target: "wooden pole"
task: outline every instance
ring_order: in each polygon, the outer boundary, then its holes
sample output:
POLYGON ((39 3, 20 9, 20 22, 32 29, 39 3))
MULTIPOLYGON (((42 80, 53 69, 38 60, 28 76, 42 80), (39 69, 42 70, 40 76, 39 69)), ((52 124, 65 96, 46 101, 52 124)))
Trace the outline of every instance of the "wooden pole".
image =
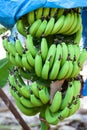
POLYGON ((23 130, 30 130, 29 126, 28 126, 19 113, 15 107, 7 96, 1 88, 0 89, 0 96, 6 105, 15 117, 21 126, 22 126, 23 130))

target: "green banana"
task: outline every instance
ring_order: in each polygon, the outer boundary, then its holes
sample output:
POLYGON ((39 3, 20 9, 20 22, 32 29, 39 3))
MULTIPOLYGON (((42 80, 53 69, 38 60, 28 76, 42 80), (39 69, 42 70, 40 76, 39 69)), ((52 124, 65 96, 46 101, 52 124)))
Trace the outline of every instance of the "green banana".
POLYGON ((55 58, 56 50, 56 45, 54 44, 52 44, 49 49, 48 52, 47 57, 45 62, 47 62, 49 59, 50 63, 50 70, 52 66, 55 58))
POLYGON ((59 10, 58 8, 57 19, 61 16, 62 16, 65 10, 66 9, 61 8, 59 10))
POLYGON ((75 89, 74 94, 74 96, 75 98, 80 95, 81 88, 81 84, 79 80, 73 80, 72 82, 74 86, 74 91, 75 89))
POLYGON ((78 61, 78 59, 80 55, 80 47, 79 46, 75 44, 74 46, 73 44, 74 50, 74 52, 76 60, 78 61))
POLYGON ((30 98, 31 103, 38 107, 43 105, 43 103, 39 100, 41 99, 38 99, 33 93, 32 95, 31 93, 30 98))
POLYGON ((32 25, 33 24, 35 20, 35 15, 33 10, 31 13, 30 11, 27 15, 27 20, 29 25, 32 25))
POLYGON ((39 97, 41 101, 43 104, 47 104, 50 99, 50 94, 49 96, 48 87, 47 89, 44 85, 43 89, 39 90, 39 97))
POLYGON ((35 72, 38 77, 41 77, 42 67, 42 62, 41 51, 37 53, 35 59, 35 72))
POLYGON ((54 62, 54 63, 51 70, 49 74, 49 79, 51 80, 55 80, 56 79, 59 72, 60 66, 60 64, 61 60, 59 58, 57 61, 57 58, 54 62))
POLYGON ((55 60, 59 60, 58 59, 62 60, 62 48, 61 44, 58 44, 57 47, 56 51, 55 60))
POLYGON ((47 18, 49 16, 50 8, 43 8, 43 18, 47 18))
POLYGON ((51 32, 51 34, 56 34, 62 27, 64 23, 65 16, 63 15, 61 15, 55 23, 53 28, 51 32))
POLYGON ((19 39, 16 39, 15 45, 14 45, 18 54, 21 56, 22 56, 23 52, 23 48, 22 44, 19 39))
POLYGON ((76 77, 79 72, 80 72, 79 68, 78 63, 79 62, 75 61, 73 63, 73 70, 70 76, 70 78, 72 78, 76 77))
POLYGON ((69 79, 71 75, 73 70, 73 65, 72 61, 69 61, 69 69, 67 75, 65 76, 66 80, 68 77, 69 79))
POLYGON ((61 66, 58 74, 57 77, 58 80, 65 79, 67 74, 69 70, 69 61, 66 60, 62 67, 61 66))
POLYGON ((50 60, 46 61, 46 62, 43 66, 42 70, 41 77, 46 80, 48 79, 49 69, 50 71, 50 60))
POLYGON ((69 107, 67 105, 63 110, 57 113, 58 115, 59 120, 60 118, 60 121, 68 117, 69 113, 69 107))
POLYGON ((16 90, 19 91, 19 88, 15 80, 15 79, 14 75, 9 75, 8 79, 11 86, 15 87, 16 90))
POLYGON ((36 19, 41 19, 42 17, 43 12, 43 8, 39 8, 35 11, 36 19))
POLYGON ((48 46, 46 38, 42 38, 41 45, 41 54, 43 61, 45 61, 48 53, 48 46))
POLYGON ((8 38, 7 37, 3 39, 2 40, 2 44, 5 50, 7 51, 8 49, 8 38))
POLYGON ((36 81, 34 81, 31 85, 31 89, 34 95, 39 98, 39 89, 38 85, 36 81))
POLYGON ((47 24, 47 20, 43 20, 38 29, 35 35, 36 37, 40 37, 44 35, 44 32, 46 28, 47 24))
MULTIPOLYGON (((74 16, 73 13, 70 12, 70 19, 68 18, 68 23, 67 24, 68 24, 68 26, 67 29, 65 31, 63 31, 63 34, 66 33, 71 27, 74 21, 74 16), (68 24, 69 23, 69 24, 68 24)), ((66 17, 68 17, 67 15, 66 17)))
POLYGON ((10 92, 13 97, 15 97, 13 88, 10 84, 10 92))
POLYGON ((70 30, 69 28, 65 34, 70 35, 70 32, 71 34, 76 27, 78 21, 77 20, 77 13, 74 13, 74 21, 71 27, 70 26, 70 30))
POLYGON ((32 68, 28 62, 26 55, 27 54, 23 54, 22 58, 22 62, 23 68, 24 66, 27 70, 31 71, 32 69, 32 68))
POLYGON ((74 29, 69 35, 71 35, 77 32, 82 24, 82 21, 81 14, 77 14, 77 23, 75 28, 74 29))
POLYGON ((49 124, 56 125, 60 120, 58 118, 57 114, 55 112, 55 114, 50 111, 49 106, 46 108, 45 115, 46 120, 49 124))
POLYGON ((19 97, 16 90, 12 85, 10 88, 10 92, 15 99, 19 101, 20 101, 19 97))
POLYGON ((47 57, 42 69, 42 78, 44 79, 48 79, 48 75, 49 71, 52 66, 55 56, 56 49, 56 45, 54 44, 52 44, 49 49, 47 57))
POLYGON ((22 96, 26 98, 30 98, 30 86, 25 85, 21 85, 23 86, 19 87, 19 92, 22 96))
POLYGON ((16 27, 19 33, 26 37, 26 35, 27 35, 25 31, 25 27, 23 23, 23 20, 22 19, 18 19, 16 23, 16 27))
POLYGON ((50 8, 50 17, 55 17, 57 14, 58 9, 56 8, 50 8))
POLYGON ((68 57, 68 48, 66 44, 67 43, 62 42, 61 44, 62 48, 62 57, 61 66, 64 64, 68 57))
POLYGON ((15 56, 16 50, 14 46, 11 42, 8 42, 8 52, 12 54, 14 56, 15 56))
POLYGON ((57 34, 61 34, 66 31, 68 30, 68 29, 71 25, 71 14, 69 13, 65 16, 65 20, 63 25, 61 29, 60 27, 60 29, 57 33, 57 34))
POLYGON ((17 53, 15 53, 15 58, 16 66, 22 67, 23 66, 22 63, 22 57, 17 53))
POLYGON ((67 89, 64 97, 61 104, 60 109, 63 110, 66 106, 67 108, 67 104, 68 106, 70 102, 71 103, 73 99, 74 93, 74 87, 72 83, 73 82, 69 82, 68 84, 68 88, 67 89))
POLYGON ((10 52, 8 56, 9 57, 7 57, 12 64, 16 66, 17 66, 15 59, 15 55, 14 57, 10 52))
POLYGON ((39 27, 42 22, 41 19, 39 19, 35 21, 34 22, 30 27, 29 29, 29 33, 33 36, 35 35, 39 27))
POLYGON ((19 73, 19 71, 17 71, 16 75, 16 79, 19 84, 22 85, 26 85, 22 77, 19 73))
MULTIPOLYGON (((20 91, 19 89, 21 88, 16 84, 16 81, 14 81, 15 83, 14 86, 12 86, 15 92, 15 95, 17 95, 16 97, 18 97, 17 92, 20 94, 19 90, 20 91)), ((11 85, 11 82, 10 85, 11 85)), ((14 79, 15 80, 15 79, 14 79)), ((21 95, 20 96, 21 96, 21 95)))
POLYGON ((17 80, 19 79, 15 79, 14 75, 10 75, 9 77, 9 81, 12 86, 14 86, 19 93, 26 98, 29 98, 30 97, 30 93, 29 90, 30 86, 25 85, 22 83, 17 80), (21 84, 20 85, 20 83, 21 83, 21 84), (23 85, 22 86, 22 84, 23 84, 23 85))
POLYGON ((18 73, 18 71, 15 76, 14 74, 15 85, 16 83, 15 88, 17 85, 17 88, 16 88, 21 95, 27 98, 31 97, 30 96, 30 91, 29 93, 30 89, 31 86, 30 85, 26 85, 22 78, 18 73), (16 79, 15 77, 16 75, 16 79))
POLYGON ((35 65, 35 60, 32 55, 29 49, 27 52, 26 50, 26 54, 27 60, 32 67, 36 66, 35 65))
POLYGON ((74 49, 74 48, 72 44, 68 44, 70 45, 67 45, 68 49, 68 53, 70 57, 70 61, 71 59, 73 62, 74 58, 74 54, 75 56, 74 49))
POLYGON ((18 81, 20 85, 26 85, 23 79, 23 78, 19 73, 19 72, 18 70, 16 74, 17 78, 17 82, 18 81))
POLYGON ((62 48, 60 44, 58 44, 57 47, 54 61, 52 68, 49 75, 49 79, 54 80, 56 79, 59 72, 61 60, 62 60, 62 48))
POLYGON ((79 108, 80 106, 80 98, 79 98, 77 99, 75 100, 77 101, 73 101, 72 105, 70 107, 69 116, 73 115, 79 108))
MULTIPOLYGON (((12 54, 6 51, 6 58, 9 59, 7 60, 11 62, 10 59, 10 55, 12 55, 12 54)), ((13 62, 12 65, 14 62, 15 60, 14 59, 12 60, 13 62)), ((14 58, 14 56, 12 57, 14 58)))
POLYGON ((34 47, 33 38, 30 34, 28 36, 27 34, 26 43, 26 47, 31 53, 34 58, 37 52, 37 50, 35 46, 34 47))
POLYGON ((83 49, 78 60, 78 62, 80 65, 81 67, 86 60, 87 58, 87 53, 86 49, 83 49))
POLYGON ((69 26, 66 30, 66 31, 63 32, 63 34, 67 34, 65 33, 68 32, 72 27, 74 23, 74 11, 72 11, 70 12, 71 16, 71 20, 69 26))
POLYGON ((28 116, 32 116, 36 115, 39 111, 39 109, 37 108, 28 108, 22 105, 21 102, 20 102, 17 100, 15 100, 17 106, 22 113, 28 116))
POLYGON ((50 111, 53 113, 57 112, 60 108, 62 101, 62 93, 58 91, 57 91, 54 96, 52 102, 52 103, 49 107, 50 111))
POLYGON ((50 35, 53 29, 55 23, 55 19, 52 17, 51 17, 47 24, 44 34, 44 36, 50 35))
POLYGON ((79 45, 82 35, 82 25, 81 25, 77 32, 76 31, 74 42, 75 44, 79 45))
POLYGON ((26 97, 21 96, 20 98, 19 96, 19 99, 21 103, 24 107, 30 108, 34 108, 35 107, 34 104, 31 103, 30 99, 24 98, 26 97))

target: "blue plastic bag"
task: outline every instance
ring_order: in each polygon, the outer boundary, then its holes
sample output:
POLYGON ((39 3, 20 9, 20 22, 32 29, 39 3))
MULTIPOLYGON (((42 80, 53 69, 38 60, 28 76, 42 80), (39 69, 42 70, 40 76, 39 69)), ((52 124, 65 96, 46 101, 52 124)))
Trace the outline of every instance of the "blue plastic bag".
POLYGON ((17 20, 18 19, 25 14, 26 14, 31 11, 41 7, 53 7, 57 8, 55 7, 60 8, 70 8, 83 7, 87 7, 87 0, 81 0, 83 1, 77 0, 0 0, 0 23, 6 27, 10 29, 11 28, 13 27, 17 20))
POLYGON ((83 87, 82 91, 82 95, 85 96, 87 96, 87 78, 86 80, 83 87))
POLYGON ((25 14, 31 11, 43 6, 45 4, 46 0, 38 0, 40 1, 36 0, 1 0, 0 3, 0 23, 6 27, 8 28, 12 28, 16 22, 17 20, 18 19, 25 14))
POLYGON ((82 18, 83 30, 82 35, 84 45, 83 43, 83 45, 84 49, 85 47, 87 51, 87 8, 83 8, 82 13, 82 18))

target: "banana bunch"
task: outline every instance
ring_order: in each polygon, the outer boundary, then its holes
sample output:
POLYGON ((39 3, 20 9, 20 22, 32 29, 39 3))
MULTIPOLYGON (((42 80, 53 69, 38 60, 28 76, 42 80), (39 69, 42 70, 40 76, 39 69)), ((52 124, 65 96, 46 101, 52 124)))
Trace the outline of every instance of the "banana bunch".
POLYGON ((34 63, 34 58, 37 52, 37 48, 33 45, 33 39, 31 35, 27 35, 26 44, 26 48, 23 47, 21 41, 18 39, 16 39, 14 43, 10 43, 12 42, 8 41, 8 38, 5 38, 3 41, 3 46, 6 51, 6 55, 9 61, 15 66, 22 68, 24 68, 30 71, 30 73, 33 69, 34 63))
POLYGON ((24 49, 20 41, 21 40, 16 40, 14 44, 14 45, 10 42, 6 41, 8 40, 6 39, 3 40, 3 45, 7 53, 7 57, 10 62, 14 65, 20 68, 24 68, 29 71, 29 72, 34 73, 38 76, 36 77, 40 77, 45 80, 60 80, 64 79, 73 78, 77 76, 78 76, 79 73, 85 60, 87 59, 87 51, 84 49, 83 48, 81 52, 79 46, 75 44, 67 44, 63 42, 59 44, 51 44, 49 47, 49 43, 48 45, 46 38, 42 38, 41 41, 41 45, 40 43, 39 48, 36 48, 33 41, 33 37, 29 34, 30 35, 27 35, 26 44, 26 48, 25 52, 24 49))
POLYGON ((21 112, 28 116, 32 116, 38 113, 39 112, 40 112, 41 107, 49 102, 50 98, 49 91, 47 87, 41 84, 39 84, 35 81, 31 84, 30 85, 26 85, 20 75, 16 73, 16 76, 15 74, 13 75, 10 74, 8 80, 9 78, 10 91, 15 100, 16 104, 21 112))
POLYGON ((44 104, 46 108, 45 111, 45 117, 46 121, 50 124, 55 125, 60 121, 70 116, 76 112, 79 109, 80 105, 80 98, 79 98, 81 90, 81 84, 79 80, 75 80, 69 81, 68 82, 66 89, 66 91, 63 85, 62 87, 62 91, 57 91, 55 94, 51 103, 49 102, 50 100, 50 96, 49 87, 43 86, 45 85, 40 84, 35 81, 30 84, 31 85, 26 85, 22 78, 21 77, 17 72, 15 75, 11 74, 9 75, 9 79, 10 91, 15 100, 15 102, 20 111, 24 114, 28 116, 32 116, 37 114, 37 113, 41 112, 41 109, 43 109, 44 104))
MULTIPOLYGON (((69 35, 73 35, 74 33, 75 37, 74 35, 75 39, 74 37, 74 43, 79 44, 82 34, 82 21, 79 7, 77 13, 76 11, 72 9, 68 10, 64 9, 50 8, 40 8, 36 10, 28 13, 27 16, 27 20, 29 25, 28 26, 27 32, 31 34, 32 36, 36 37, 40 38, 39 37, 57 34, 69 35)), ((18 20, 16 25, 18 30, 23 36, 27 36, 27 34, 24 28, 26 28, 24 22, 24 18, 18 20)), ((26 16, 25 19, 26 21, 26 16)))
POLYGON ((81 84, 79 80, 74 80, 70 82, 68 82, 68 86, 65 92, 64 91, 64 95, 61 91, 57 91, 53 98, 53 99, 52 103, 48 106, 47 107, 45 112, 45 116, 46 120, 49 124, 55 125, 59 122, 72 115, 79 109, 80 105, 80 99, 79 97, 81 88, 81 84))
POLYGON ((42 112, 44 108, 45 113, 44 113, 46 121, 50 124, 55 125, 59 122, 75 113, 79 109, 80 105, 80 98, 79 98, 81 90, 81 84, 79 79, 77 79, 79 73, 82 68, 83 64, 87 58, 87 51, 83 48, 81 51, 79 45, 82 34, 82 21, 80 12, 80 8, 72 9, 68 9, 48 8, 39 8, 23 16, 17 21, 16 26, 19 32, 26 38, 25 42, 25 46, 22 45, 20 40, 16 36, 13 44, 8 39, 8 37, 4 37, 3 42, 3 46, 6 51, 6 55, 8 60, 13 64, 13 72, 9 74, 9 78, 8 79, 11 93, 15 100, 17 106, 21 112, 28 116, 32 116, 42 112), (51 81, 55 81, 57 80, 64 80, 64 83, 61 87, 61 89, 56 91, 52 99, 51 93, 50 87, 51 81), (32 80, 31 84, 26 84, 23 79, 32 80))
POLYGON ((49 49, 48 46, 48 45, 45 39, 46 38, 42 38, 41 47, 41 51, 36 54, 35 61, 35 72, 38 77, 42 77, 42 79, 47 80, 60 80, 65 79, 72 78, 76 77, 79 73, 85 60, 87 59, 87 53, 85 49, 84 48, 81 52, 79 47, 78 45, 68 44, 67 46, 67 44, 63 42, 60 44, 55 45, 55 44, 50 45, 49 49))
POLYGON ((49 107, 49 105, 47 108, 45 112, 45 117, 48 123, 52 125, 54 125, 58 124, 58 123, 66 118, 67 118, 72 115, 76 113, 75 112, 79 109, 80 105, 80 98, 77 97, 76 99, 73 99, 72 103, 68 106, 67 106, 62 110, 60 110, 54 113, 52 112, 51 111, 49 107))
MULTIPOLYGON (((45 29, 44 24, 46 26, 48 20, 46 20, 52 17, 58 18, 59 17, 64 13, 64 9, 50 8, 38 8, 38 9, 28 13, 29 14, 27 14, 23 16, 17 21, 16 25, 17 29, 19 32, 20 33, 24 36, 26 37, 27 33, 26 32, 26 28, 32 26, 32 25, 35 21, 36 25, 34 23, 34 25, 38 30, 37 26, 38 28, 39 26, 37 23, 40 23, 38 24, 42 23, 44 29, 45 29)), ((42 28, 40 26, 40 29, 39 30, 42 28)))

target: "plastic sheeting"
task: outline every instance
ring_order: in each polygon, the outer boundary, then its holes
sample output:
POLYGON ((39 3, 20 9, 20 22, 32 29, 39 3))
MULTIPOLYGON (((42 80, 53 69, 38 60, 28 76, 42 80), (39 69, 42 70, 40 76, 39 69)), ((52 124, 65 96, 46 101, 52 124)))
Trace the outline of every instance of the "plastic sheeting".
POLYGON ((82 94, 83 96, 87 96, 87 78, 86 80, 83 87, 82 94))
POLYGON ((83 40, 82 38, 84 45, 83 43, 83 47, 85 47, 87 51, 87 8, 83 8, 82 13, 82 18, 83 30, 83 34, 82 32, 83 38, 82 36, 83 40))
MULTIPOLYGON (((82 36, 83 42, 84 44, 83 45, 84 49, 85 47, 87 51, 87 8, 83 8, 82 13, 82 19, 83 29, 82 36)), ((85 81, 82 93, 83 96, 87 96, 87 78, 86 81, 85 81)))
POLYGON ((41 7, 53 7, 57 8, 55 7, 60 8, 70 8, 83 7, 87 7, 87 0, 81 0, 83 1, 79 0, 0 0, 0 23, 6 27, 8 28, 12 28, 16 22, 17 20, 18 19, 25 14, 26 14, 31 11, 41 7))

